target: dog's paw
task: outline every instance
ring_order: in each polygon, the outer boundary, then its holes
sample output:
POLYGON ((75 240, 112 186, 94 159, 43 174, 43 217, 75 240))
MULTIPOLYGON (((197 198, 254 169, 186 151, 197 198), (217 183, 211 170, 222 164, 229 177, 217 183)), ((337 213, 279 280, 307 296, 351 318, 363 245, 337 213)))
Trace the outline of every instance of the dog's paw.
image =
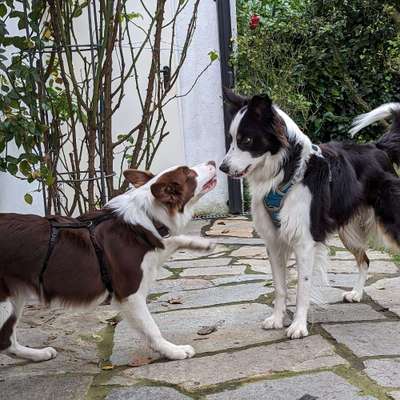
POLYGON ((189 345, 175 345, 171 343, 168 343, 158 350, 162 355, 171 360, 178 360, 190 358, 194 356, 195 355, 195 351, 193 347, 189 345))
POLYGON ((281 317, 275 316, 277 315, 272 315, 264 320, 262 324, 263 329, 267 330, 276 329, 282 329, 284 325, 284 320, 283 316, 281 317))
POLYGON ((206 252, 213 251, 216 247, 216 243, 208 239, 200 238, 196 238, 196 239, 192 241, 191 246, 192 250, 206 252))
POLYGON ((50 347, 46 347, 48 348, 38 349, 29 349, 29 350, 24 358, 26 358, 30 359, 35 362, 39 362, 51 360, 57 356, 57 352, 54 348, 50 347))
POLYGON ((360 292, 356 290, 351 290, 353 291, 343 293, 343 301, 348 303, 359 302, 361 301, 362 297, 362 292, 360 292))
POLYGON ((297 339, 308 336, 308 334, 307 323, 300 322, 294 321, 289 327, 286 332, 287 336, 288 337, 292 339, 297 339))

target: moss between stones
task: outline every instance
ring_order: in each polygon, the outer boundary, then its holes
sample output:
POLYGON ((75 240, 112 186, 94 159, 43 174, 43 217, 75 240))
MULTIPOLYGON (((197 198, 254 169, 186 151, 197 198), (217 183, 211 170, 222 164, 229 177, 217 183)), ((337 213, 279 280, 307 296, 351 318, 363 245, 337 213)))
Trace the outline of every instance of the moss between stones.
POLYGON ((387 395, 388 391, 378 385, 373 381, 365 374, 350 367, 340 366, 333 369, 333 372, 347 380, 351 384, 356 387, 360 389, 360 395, 373 396, 379 400, 388 400, 391 398, 387 395))
POLYGON ((98 336, 102 339, 97 342, 97 349, 100 360, 98 366, 99 364, 100 371, 98 375, 96 375, 90 388, 86 396, 86 400, 101 400, 105 398, 109 392, 110 388, 96 385, 101 382, 109 379, 111 370, 103 370, 104 366, 108 366, 112 367, 109 361, 112 353, 113 346, 113 342, 116 322, 120 320, 120 316, 115 316, 105 328, 98 332, 98 336))

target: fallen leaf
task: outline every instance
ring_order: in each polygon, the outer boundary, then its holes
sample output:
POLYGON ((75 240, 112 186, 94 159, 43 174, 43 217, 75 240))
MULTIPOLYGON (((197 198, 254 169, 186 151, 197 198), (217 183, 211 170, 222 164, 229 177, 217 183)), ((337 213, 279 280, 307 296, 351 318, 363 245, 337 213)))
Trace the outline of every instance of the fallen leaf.
POLYGON ((228 229, 224 229, 226 230, 222 230, 221 233, 224 234, 228 233, 231 231, 228 229))
POLYGON ((212 333, 218 330, 216 325, 212 325, 210 326, 204 326, 200 328, 197 332, 198 335, 207 335, 212 333))
POLYGON ((223 221, 220 221, 216 223, 219 225, 225 225, 227 224, 223 221))
POLYGON ((114 368, 114 367, 111 363, 107 363, 103 365, 102 365, 101 369, 104 370, 113 370, 114 368))
POLYGON ((92 334, 92 338, 95 339, 96 342, 102 342, 103 340, 102 336, 101 336, 97 334, 92 334))
POLYGON ((182 304, 183 302, 182 298, 181 297, 178 297, 174 298, 170 298, 167 302, 170 304, 182 304))

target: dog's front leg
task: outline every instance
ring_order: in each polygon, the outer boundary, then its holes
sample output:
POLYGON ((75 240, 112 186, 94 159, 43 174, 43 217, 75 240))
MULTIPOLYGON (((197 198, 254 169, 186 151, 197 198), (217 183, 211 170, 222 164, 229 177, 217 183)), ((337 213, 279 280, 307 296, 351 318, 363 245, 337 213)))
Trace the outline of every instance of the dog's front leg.
POLYGON ((184 249, 196 251, 210 251, 215 249, 216 244, 208 239, 203 238, 194 236, 184 235, 179 235, 175 236, 172 236, 163 240, 163 243, 165 247, 165 251, 171 254, 176 251, 180 249, 184 249))
POLYGON ((287 261, 289 254, 289 249, 285 243, 278 243, 277 240, 274 244, 268 243, 268 253, 269 257, 274 281, 275 291, 274 309, 272 315, 264 320, 263 325, 263 329, 281 329, 284 325, 284 319, 286 315, 286 306, 287 288, 286 275, 287 261))
POLYGON ((313 269, 315 254, 314 242, 305 243, 303 242, 297 245, 294 250, 295 250, 298 275, 297 297, 296 302, 296 310, 293 322, 289 327, 287 331, 287 337, 294 339, 304 337, 308 335, 307 322, 308 308, 309 310, 312 279, 313 269))
POLYGON ((194 356, 195 352, 191 346, 187 345, 176 345, 164 339, 158 327, 152 317, 147 305, 145 296, 142 293, 138 292, 125 299, 121 304, 121 308, 123 312, 124 316, 134 329, 137 329, 145 338, 148 342, 151 348, 166 357, 173 360, 189 358, 194 356))

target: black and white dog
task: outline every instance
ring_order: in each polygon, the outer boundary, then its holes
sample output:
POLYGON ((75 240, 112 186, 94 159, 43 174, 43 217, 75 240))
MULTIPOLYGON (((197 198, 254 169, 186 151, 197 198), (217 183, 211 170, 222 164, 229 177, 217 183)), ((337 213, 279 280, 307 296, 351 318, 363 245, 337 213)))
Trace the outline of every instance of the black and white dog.
POLYGON ((263 322, 264 329, 282 328, 286 309, 286 267, 289 254, 295 253, 298 272, 297 305, 294 319, 287 331, 288 338, 298 338, 308 335, 307 316, 310 301, 311 283, 314 268, 326 271, 327 253, 325 243, 328 235, 338 230, 341 239, 348 250, 355 256, 359 272, 358 281, 352 291, 344 294, 344 300, 357 303, 361 300, 369 264, 366 252, 370 236, 378 236, 384 239, 383 244, 398 248, 400 241, 400 181, 393 166, 400 163, 400 103, 387 104, 357 118, 350 133, 354 134, 367 125, 386 117, 393 116, 393 124, 389 131, 375 143, 362 144, 331 142, 316 147, 288 115, 271 102, 270 98, 264 95, 246 98, 226 90, 226 97, 234 113, 230 128, 232 143, 220 167, 222 171, 235 178, 247 177, 252 197, 252 213, 256 229, 266 244, 272 268, 275 285, 275 299, 273 315, 263 322))

